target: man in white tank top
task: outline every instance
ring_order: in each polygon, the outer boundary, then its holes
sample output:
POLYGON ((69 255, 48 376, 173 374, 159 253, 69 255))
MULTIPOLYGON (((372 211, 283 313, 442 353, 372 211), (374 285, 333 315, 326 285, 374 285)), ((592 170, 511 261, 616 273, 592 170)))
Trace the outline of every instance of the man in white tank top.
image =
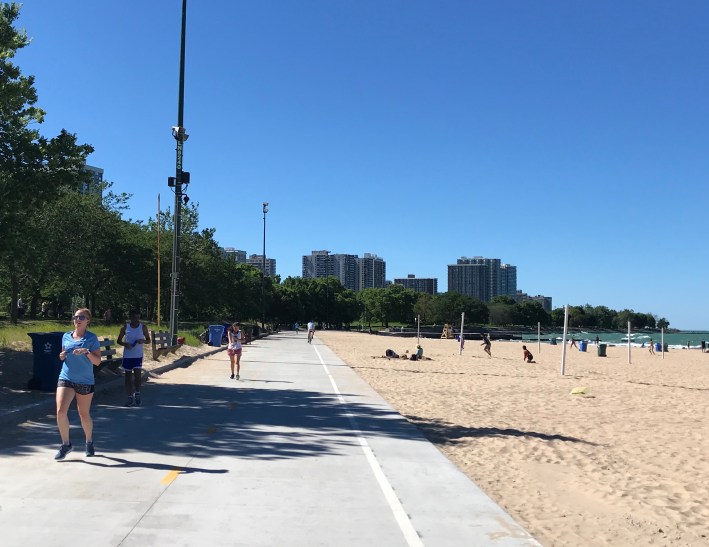
POLYGON ((121 329, 116 344, 124 346, 122 365, 125 375, 125 386, 128 398, 125 406, 141 406, 141 401, 140 388, 141 384, 142 374, 143 348, 144 344, 150 342, 149 332, 146 326, 140 321, 141 315, 140 310, 134 309, 129 312, 130 322, 126 323, 121 329))

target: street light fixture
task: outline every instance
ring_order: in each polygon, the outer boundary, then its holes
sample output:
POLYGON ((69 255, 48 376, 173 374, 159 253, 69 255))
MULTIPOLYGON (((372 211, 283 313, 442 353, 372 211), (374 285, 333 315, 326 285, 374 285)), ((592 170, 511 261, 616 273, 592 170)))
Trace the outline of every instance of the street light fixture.
POLYGON ((263 244, 262 267, 261 301, 261 324, 262 330, 265 330, 265 302, 264 297, 266 270, 266 215, 268 211, 269 202, 263 202, 262 206, 263 214, 263 244))
MULTIPOLYGON (((175 200, 174 212, 172 272, 170 318, 171 345, 177 345, 179 297, 180 257, 180 243, 183 197, 183 184, 189 184, 189 174, 183 171, 183 144, 189 137, 185 130, 183 122, 184 106, 185 41, 186 23, 186 4, 187 0, 183 0, 182 5, 181 38, 178 101, 178 120, 177 125, 172 127, 172 134, 176 141, 176 175, 173 181, 171 176, 168 180, 168 186, 174 186, 175 200)), ((185 206, 189 198, 185 195, 185 206)))

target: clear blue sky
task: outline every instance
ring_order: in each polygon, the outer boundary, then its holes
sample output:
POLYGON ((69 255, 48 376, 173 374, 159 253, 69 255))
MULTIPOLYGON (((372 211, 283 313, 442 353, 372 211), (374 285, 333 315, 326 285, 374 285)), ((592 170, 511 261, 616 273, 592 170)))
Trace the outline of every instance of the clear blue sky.
MULTIPOLYGON (((320 249, 353 254, 376 253, 387 261, 387 277, 438 277, 440 290, 447 290, 447 266, 463 255, 499 258, 518 267, 518 288, 528 293, 553 296, 554 306, 585 303, 659 314, 679 328, 709 328, 707 209, 709 200, 709 4, 704 1, 507 1, 329 0, 277 1, 189 0, 188 7, 185 126, 191 137, 185 145, 184 168, 191 172, 190 198, 199 204, 201 226, 215 228, 219 244, 262 253, 262 201, 269 201, 266 248, 282 277, 301 275, 301 256, 320 249)), ((25 73, 36 75, 40 106, 49 112, 41 131, 50 137, 64 127, 95 147, 90 163, 103 168, 117 190, 134 194, 127 217, 144 220, 156 214, 157 193, 172 206, 166 178, 174 173, 175 152, 170 127, 176 124, 181 0, 30 0, 24 4, 20 24, 34 40, 16 59, 25 73)))

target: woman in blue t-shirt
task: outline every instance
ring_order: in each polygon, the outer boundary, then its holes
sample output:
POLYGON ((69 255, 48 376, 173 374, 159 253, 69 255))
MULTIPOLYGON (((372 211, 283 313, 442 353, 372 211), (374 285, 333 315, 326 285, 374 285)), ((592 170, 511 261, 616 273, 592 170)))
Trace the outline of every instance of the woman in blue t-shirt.
POLYGON ((55 460, 62 460, 73 448, 69 438, 70 428, 68 417, 68 410, 73 399, 76 398, 78 411, 86 438, 86 456, 94 456, 94 449, 92 437, 93 423, 90 413, 90 408, 94 392, 94 376, 93 367, 99 365, 101 361, 101 351, 97 336, 87 330, 91 317, 90 311, 85 308, 79 308, 75 313, 72 318, 75 327, 73 331, 65 333, 62 339, 62 350, 58 357, 64 362, 59 377, 56 395, 57 413, 57 422, 62 442, 59 450, 55 456, 55 460))

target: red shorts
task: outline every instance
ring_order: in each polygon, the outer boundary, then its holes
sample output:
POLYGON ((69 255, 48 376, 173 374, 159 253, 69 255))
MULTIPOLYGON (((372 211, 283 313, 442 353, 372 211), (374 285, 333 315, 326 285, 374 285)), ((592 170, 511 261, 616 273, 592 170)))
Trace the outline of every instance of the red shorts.
POLYGON ((227 353, 229 356, 240 355, 242 354, 242 348, 237 348, 239 349, 227 349, 227 353))

